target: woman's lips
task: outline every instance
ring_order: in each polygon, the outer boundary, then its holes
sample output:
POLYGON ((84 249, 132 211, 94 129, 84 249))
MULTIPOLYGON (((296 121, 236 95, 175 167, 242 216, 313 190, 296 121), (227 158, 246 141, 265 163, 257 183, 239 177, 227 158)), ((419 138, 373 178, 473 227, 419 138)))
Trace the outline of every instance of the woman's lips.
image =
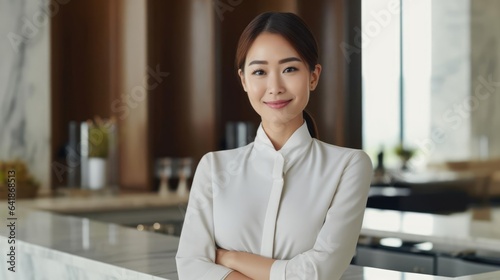
POLYGON ((292 100, 281 100, 277 101, 272 101, 264 102, 266 105, 274 109, 279 109, 284 107, 288 105, 291 101, 292 100))

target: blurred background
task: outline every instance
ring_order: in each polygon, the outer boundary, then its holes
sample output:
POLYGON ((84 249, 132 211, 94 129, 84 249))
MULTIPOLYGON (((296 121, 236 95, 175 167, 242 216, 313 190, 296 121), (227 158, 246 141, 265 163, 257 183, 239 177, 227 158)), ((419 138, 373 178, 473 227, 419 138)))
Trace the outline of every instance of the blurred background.
MULTIPOLYGON (((336 145, 365 150, 373 160, 374 174, 354 264, 403 271, 449 276, 460 276, 500 269, 500 147, 500 1, 496 0, 82 0, 0 0, 0 200, 7 198, 7 170, 16 170, 16 198, 35 198, 23 200, 21 209, 32 208, 86 218, 67 225, 70 234, 65 234, 61 216, 48 222, 34 217, 42 226, 23 235, 29 244, 58 244, 72 235, 66 252, 78 255, 92 248, 99 255, 103 237, 116 235, 115 228, 107 232, 98 226, 89 226, 89 219, 178 236, 182 227, 193 173, 201 157, 209 151, 234 148, 251 143, 260 121, 241 87, 234 64, 237 41, 245 26, 257 15, 266 11, 286 11, 296 13, 304 19, 318 40, 323 71, 317 89, 313 92, 307 109, 317 122, 320 140, 336 145), (89 233, 99 234, 91 243, 89 233), (40 232, 49 223, 51 229, 40 232)), ((166 262, 172 265, 177 243, 172 242, 168 261, 155 259, 163 271, 166 262)), ((128 246, 149 235, 125 239, 128 246)), ((38 224, 27 218, 21 229, 38 224)), ((167 278, 176 279, 173 265, 167 278)))
POLYGON ((308 109, 318 123, 321 140, 337 145, 365 149, 381 172, 381 183, 394 179, 385 177, 385 170, 422 172, 438 170, 481 173, 482 178, 492 179, 499 167, 500 137, 499 89, 500 85, 498 31, 500 3, 494 0, 486 1, 465 0, 421 1, 360 0, 356 1, 319 0, 310 1, 290 0, 260 1, 191 0, 187 1, 143 0, 1 0, 0 82, 0 161, 19 160, 26 165, 40 186, 39 193, 49 193, 58 188, 81 187, 87 159, 94 157, 82 137, 97 138, 107 146, 98 157, 107 159, 107 182, 120 190, 155 191, 159 188, 158 164, 165 158, 189 158, 193 169, 202 155, 210 151, 236 147, 252 141, 260 119, 253 111, 239 83, 234 66, 235 49, 240 33, 252 18, 264 11, 288 11, 297 13, 307 22, 318 40, 323 71, 319 87, 312 95, 308 109), (96 137, 86 126, 98 128, 96 137))

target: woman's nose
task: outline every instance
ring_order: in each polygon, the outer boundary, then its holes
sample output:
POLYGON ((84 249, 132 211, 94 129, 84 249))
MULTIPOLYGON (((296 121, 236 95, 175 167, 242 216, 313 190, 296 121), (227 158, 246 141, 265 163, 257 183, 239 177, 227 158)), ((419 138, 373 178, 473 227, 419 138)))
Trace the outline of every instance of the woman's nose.
POLYGON ((271 74, 269 75, 268 84, 268 93, 271 94, 280 94, 285 92, 285 89, 283 85, 283 82, 280 76, 279 75, 271 74))

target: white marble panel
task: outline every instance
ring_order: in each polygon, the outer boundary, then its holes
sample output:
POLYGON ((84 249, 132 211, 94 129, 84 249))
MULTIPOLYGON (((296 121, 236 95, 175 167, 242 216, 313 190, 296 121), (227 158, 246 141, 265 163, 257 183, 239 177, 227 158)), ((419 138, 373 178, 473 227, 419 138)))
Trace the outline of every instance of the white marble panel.
POLYGON ((0 0, 0 67, 0 160, 19 158, 27 162, 29 168, 36 179, 40 181, 44 188, 48 188, 50 181, 50 71, 50 11, 47 7, 48 0, 0 0))
POLYGON ((434 141, 435 148, 432 161, 449 160, 488 159, 500 157, 500 111, 496 109, 500 108, 500 28, 500 1, 494 0, 442 0, 432 2, 433 6, 432 43, 433 56, 432 93, 432 132, 441 135, 442 141, 434 141))
POLYGON ((500 48, 500 1, 496 0, 483 0, 479 1, 471 1, 471 67, 472 65, 471 78, 472 82, 471 87, 471 105, 475 106, 471 112, 472 116, 472 135, 471 148, 474 157, 479 159, 496 158, 500 157, 500 48))
POLYGON ((470 98, 470 9, 469 0, 441 0, 432 2, 432 65, 431 88, 431 127, 432 143, 428 143, 427 149, 431 150, 430 161, 457 160, 467 159, 470 155, 469 145, 470 141, 470 113, 461 109, 464 103, 470 98))

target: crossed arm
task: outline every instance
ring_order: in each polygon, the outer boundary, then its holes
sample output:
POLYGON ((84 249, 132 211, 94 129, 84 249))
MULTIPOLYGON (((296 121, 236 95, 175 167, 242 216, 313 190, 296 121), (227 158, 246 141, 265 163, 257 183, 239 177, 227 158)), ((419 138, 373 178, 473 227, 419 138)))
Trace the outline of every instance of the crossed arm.
POLYGON ((371 176, 359 176, 371 172, 371 162, 366 154, 358 154, 344 171, 335 196, 313 248, 288 260, 276 260, 249 253, 223 250, 217 248, 214 237, 213 218, 213 193, 211 184, 209 160, 205 156, 199 164, 203 165, 201 175, 195 176, 193 187, 176 258, 179 278, 191 280, 200 279, 220 280, 259 279, 282 279, 299 273, 301 279, 313 279, 317 280, 334 279, 340 279, 343 273, 348 266, 355 249, 360 230, 371 176))
POLYGON ((230 251, 222 249, 217 249, 216 256, 216 264, 222 265, 233 270, 225 279, 228 280, 236 280, 259 279, 267 280, 269 279, 271 267, 275 260, 257 255, 244 252, 230 251))

